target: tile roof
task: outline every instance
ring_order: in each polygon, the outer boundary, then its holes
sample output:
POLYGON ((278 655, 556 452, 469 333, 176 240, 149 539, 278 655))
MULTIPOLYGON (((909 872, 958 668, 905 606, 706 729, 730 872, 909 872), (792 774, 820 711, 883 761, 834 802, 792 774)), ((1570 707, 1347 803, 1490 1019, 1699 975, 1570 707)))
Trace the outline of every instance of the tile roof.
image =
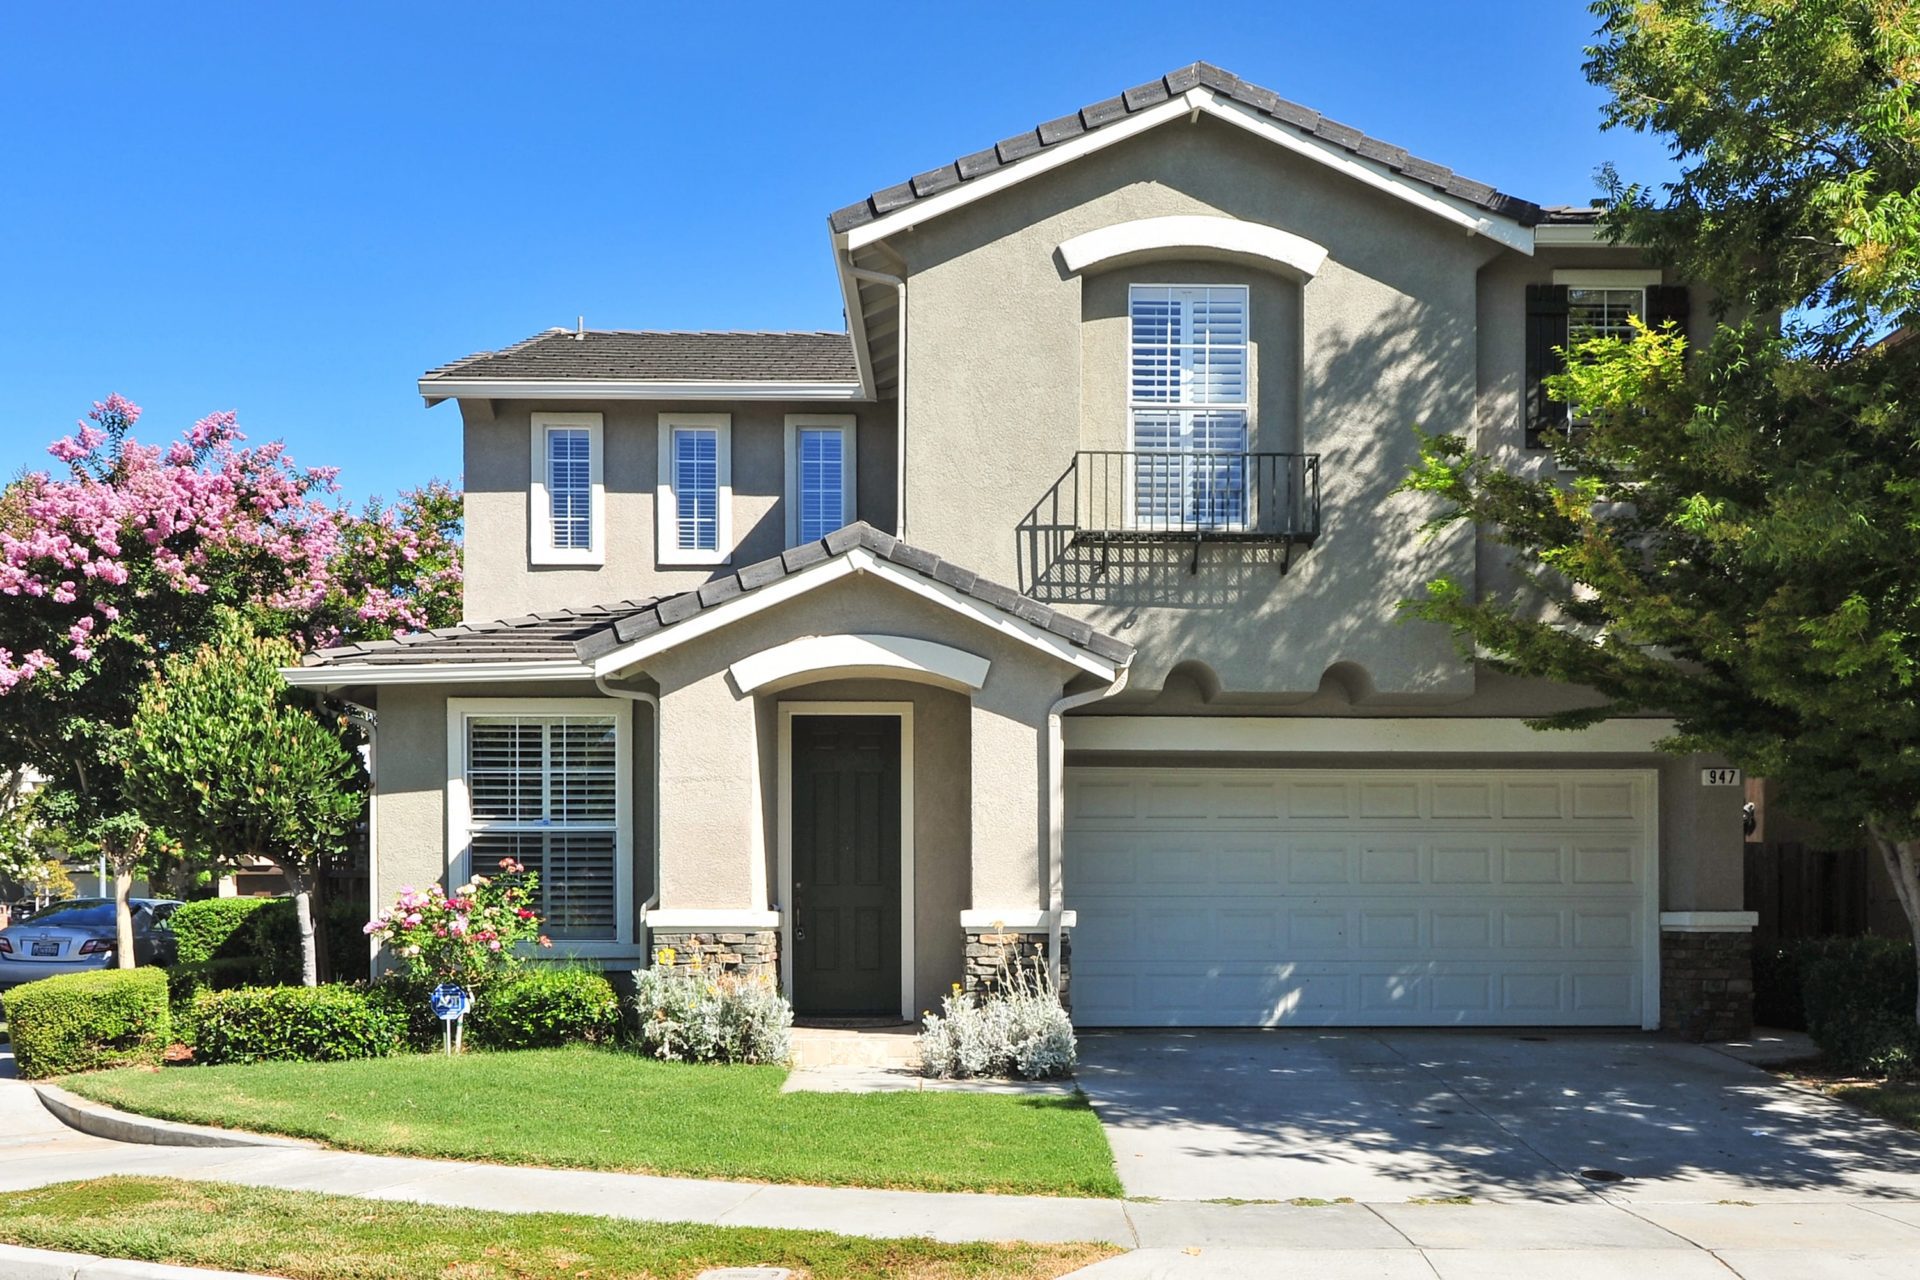
POLYGON ((1405 150, 1335 122, 1208 63, 1198 62, 1042 125, 876 193, 829 216, 833 232, 845 232, 913 203, 1015 164, 1060 143, 1107 126, 1196 88, 1210 89, 1265 116, 1472 205, 1530 226, 1543 220, 1541 207, 1460 175, 1443 166, 1410 156, 1405 150))
POLYGON ((592 606, 496 621, 469 622, 392 640, 369 641, 317 650, 302 656, 302 666, 398 666, 423 664, 521 662, 575 662, 574 642, 657 603, 650 598, 605 606, 592 606))
POLYGON ((1010 587, 995 583, 897 539, 861 521, 816 541, 804 543, 778 556, 744 567, 706 583, 696 590, 663 598, 644 605, 578 640, 574 650, 586 662, 688 619, 705 610, 860 547, 885 560, 1026 621, 1109 662, 1124 664, 1132 659, 1134 646, 1037 602, 1010 587))
POLYGON ((1599 207, 1591 205, 1550 205, 1541 207, 1541 224, 1596 224, 1603 210, 1599 207))
POLYGON ((598 330, 578 331, 554 328, 497 351, 476 353, 426 372, 422 380, 547 379, 643 381, 808 381, 856 383, 860 380, 848 334, 832 332, 705 332, 598 330))

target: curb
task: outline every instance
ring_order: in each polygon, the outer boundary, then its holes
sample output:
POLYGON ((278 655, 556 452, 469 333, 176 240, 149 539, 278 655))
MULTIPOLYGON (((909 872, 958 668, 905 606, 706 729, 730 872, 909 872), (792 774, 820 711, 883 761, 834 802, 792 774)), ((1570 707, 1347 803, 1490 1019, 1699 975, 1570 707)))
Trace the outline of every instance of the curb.
POLYGON ((114 1141, 149 1145, 198 1148, 263 1147, 315 1150, 319 1146, 302 1140, 166 1121, 127 1113, 80 1098, 55 1085, 33 1085, 40 1102, 60 1121, 79 1132, 114 1141))
POLYGON ((272 1280, 259 1274, 209 1270, 138 1261, 106 1259, 92 1255, 54 1251, 0 1244, 0 1274, 11 1280, 272 1280))

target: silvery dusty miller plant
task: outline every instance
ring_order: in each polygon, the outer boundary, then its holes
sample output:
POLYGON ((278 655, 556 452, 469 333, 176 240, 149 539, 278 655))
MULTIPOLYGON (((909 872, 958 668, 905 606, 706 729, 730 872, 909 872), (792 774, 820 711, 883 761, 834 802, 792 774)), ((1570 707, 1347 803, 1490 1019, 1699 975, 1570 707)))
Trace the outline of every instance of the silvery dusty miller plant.
POLYGON ((996 990, 977 1001, 963 993, 958 983, 943 1000, 941 1015, 925 1014, 919 1046, 923 1074, 941 1078, 1000 1076, 1039 1079, 1067 1075, 1077 1063, 1077 1045, 1071 1021, 1044 966, 1017 963, 1003 970, 1003 980, 996 990))

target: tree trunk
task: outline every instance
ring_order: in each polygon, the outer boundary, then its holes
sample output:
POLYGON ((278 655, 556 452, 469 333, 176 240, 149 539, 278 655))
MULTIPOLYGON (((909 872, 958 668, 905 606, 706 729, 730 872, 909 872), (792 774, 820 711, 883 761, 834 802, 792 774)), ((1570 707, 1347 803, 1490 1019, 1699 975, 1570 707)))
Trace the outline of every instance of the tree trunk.
POLYGON ((113 887, 115 902, 115 916, 116 938, 115 954, 116 966, 121 969, 133 969, 136 965, 134 934, 130 903, 130 897, 134 876, 131 861, 113 861, 113 887))
POLYGON ((312 987, 318 986, 318 972, 312 894, 312 875, 305 867, 282 867, 283 874, 292 890, 301 948, 301 978, 303 986, 312 987))
MULTIPOLYGON (((1916 972, 1920 975, 1920 840, 1895 840, 1885 835, 1877 824, 1869 824, 1870 833, 1884 860, 1898 900, 1904 912, 1915 949, 1916 972)), ((1920 1022, 1920 996, 1916 997, 1915 1020, 1920 1022)))

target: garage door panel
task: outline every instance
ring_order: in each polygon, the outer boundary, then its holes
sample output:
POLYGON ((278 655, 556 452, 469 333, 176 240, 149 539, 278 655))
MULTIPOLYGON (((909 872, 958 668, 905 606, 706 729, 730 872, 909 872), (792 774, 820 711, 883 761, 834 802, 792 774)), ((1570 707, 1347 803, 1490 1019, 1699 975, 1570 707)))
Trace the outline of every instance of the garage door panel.
POLYGON ((1074 1004, 1085 1025, 1526 1025, 1641 1024, 1648 911, 1650 780, 1646 775, 1357 772, 1197 771, 1167 789, 1125 780, 1125 770, 1069 770, 1066 895, 1079 920, 1074 936, 1074 1004), (1113 817, 1122 792, 1141 817, 1113 817))

